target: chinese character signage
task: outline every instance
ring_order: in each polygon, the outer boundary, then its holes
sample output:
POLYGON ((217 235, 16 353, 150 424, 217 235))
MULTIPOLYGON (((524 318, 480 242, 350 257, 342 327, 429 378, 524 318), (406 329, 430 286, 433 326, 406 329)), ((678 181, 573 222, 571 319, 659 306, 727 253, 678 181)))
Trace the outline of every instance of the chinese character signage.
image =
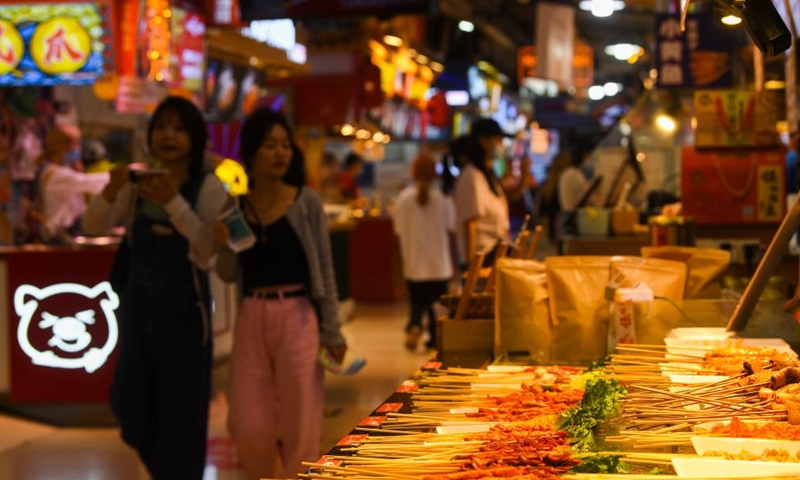
POLYGON ((104 3, 68 3, 63 5, 53 4, 4 5, 0 14, 0 86, 22 85, 93 84, 103 73, 113 68, 112 46, 107 7, 104 3))
POLYGON ((779 223, 785 214, 785 148, 716 151, 708 150, 698 150, 693 147, 684 147, 682 151, 681 184, 684 214, 695 218, 698 225, 713 225, 770 224, 779 223))
POLYGON ((656 32, 657 36, 655 57, 658 76, 658 86, 662 88, 715 88, 732 86, 732 75, 731 46, 735 44, 732 31, 722 28, 711 14, 690 14, 687 19, 685 32, 680 31, 680 17, 676 14, 658 14, 656 18, 656 32))
POLYGON ((175 86, 193 92, 202 91, 205 62, 204 42, 206 26, 202 15, 175 7, 172 11, 171 19, 172 41, 172 80, 175 86))
POLYGON ((700 90, 695 93, 695 113, 697 121, 695 132, 695 146, 700 147, 759 147, 780 145, 780 140, 775 127, 782 113, 782 99, 775 92, 765 91, 760 93, 743 90, 700 90))

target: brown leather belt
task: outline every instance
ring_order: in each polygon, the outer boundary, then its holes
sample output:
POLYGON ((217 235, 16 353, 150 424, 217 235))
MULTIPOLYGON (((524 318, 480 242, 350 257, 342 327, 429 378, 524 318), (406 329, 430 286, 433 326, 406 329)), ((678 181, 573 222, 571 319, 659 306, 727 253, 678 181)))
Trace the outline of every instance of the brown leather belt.
POLYGON ((264 300, 272 300, 284 298, 295 298, 309 296, 307 291, 304 287, 303 289, 283 290, 271 290, 273 291, 255 289, 248 292, 246 296, 264 300))

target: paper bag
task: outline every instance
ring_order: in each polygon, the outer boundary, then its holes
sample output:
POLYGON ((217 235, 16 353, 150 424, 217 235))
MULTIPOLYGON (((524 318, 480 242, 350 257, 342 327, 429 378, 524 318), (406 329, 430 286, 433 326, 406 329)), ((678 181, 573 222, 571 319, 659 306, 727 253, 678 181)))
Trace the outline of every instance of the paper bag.
POLYGON ((495 349, 495 358, 505 351, 511 356, 518 355, 526 356, 535 363, 546 363, 550 361, 551 332, 545 270, 544 265, 540 262, 507 258, 501 258, 497 264, 496 304, 495 349))
POLYGON ((706 288, 719 281, 727 270, 731 260, 731 253, 725 250, 708 248, 670 246, 661 247, 642 247, 642 256, 646 258, 660 258, 687 262, 688 268, 688 281, 685 295, 686 299, 709 298, 702 293, 706 288))
POLYGON ((609 307, 604 295, 608 277, 611 257, 599 256, 563 256, 546 258, 545 263, 550 301, 550 313, 552 334, 551 361, 577 361, 581 362, 594 361, 606 355, 609 307))
POLYGON ((637 319, 636 330, 637 342, 646 344, 663 344, 663 338, 667 336, 670 330, 676 327, 680 319, 680 312, 672 302, 681 302, 684 297, 687 278, 687 269, 686 264, 676 261, 653 258, 646 259, 639 257, 613 257, 611 261, 610 279, 609 283, 617 288, 631 288, 640 283, 644 283, 652 290, 654 297, 662 299, 654 301, 650 311, 650 315, 637 319))

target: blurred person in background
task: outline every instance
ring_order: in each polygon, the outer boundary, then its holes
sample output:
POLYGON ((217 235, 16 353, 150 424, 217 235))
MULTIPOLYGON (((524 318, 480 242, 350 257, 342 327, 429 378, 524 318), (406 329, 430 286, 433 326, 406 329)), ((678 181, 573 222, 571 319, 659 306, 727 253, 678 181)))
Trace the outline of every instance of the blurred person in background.
POLYGON ((505 134, 497 122, 487 118, 482 118, 473 122, 470 135, 471 143, 468 155, 468 162, 462 170, 455 184, 454 196, 462 266, 468 266, 474 256, 479 253, 485 254, 484 265, 491 265, 497 248, 500 242, 509 238, 510 223, 508 203, 501 184, 494 172, 493 164, 496 158, 504 158, 503 141, 505 134))
POLYGON ((428 339, 425 347, 432 350, 436 345, 436 318, 433 307, 435 302, 447 292, 448 284, 457 270, 457 262, 450 247, 455 233, 455 214, 453 202, 432 186, 436 176, 436 162, 430 154, 422 153, 414 160, 411 171, 414 184, 407 187, 397 197, 395 206, 394 229, 399 238, 404 276, 407 281, 410 298, 410 317, 405 329, 406 334, 405 345, 408 350, 415 351, 422 335, 422 317, 425 312, 428 316, 428 339))
POLYGON ((531 172, 531 160, 526 154, 516 163, 509 155, 505 159, 505 167, 501 180, 501 184, 509 204, 509 212, 510 230, 511 234, 515 234, 519 233, 524 222, 525 217, 534 214, 534 207, 532 199, 532 190, 536 185, 535 180, 531 172))
POLYGON ((448 196, 452 194, 454 189, 457 177, 460 172, 468 162, 469 151, 472 141, 469 136, 460 136, 450 142, 449 149, 442 160, 442 192, 448 196))
POLYGON ((786 194, 796 194, 800 185, 800 177, 798 174, 798 140, 800 137, 800 126, 798 126, 798 130, 790 132, 790 137, 786 159, 786 194))
POLYGON ((65 231, 73 236, 81 232, 81 219, 86 209, 86 195, 98 195, 109 182, 109 173, 84 173, 75 169, 81 164, 80 131, 72 125, 60 124, 50 129, 46 135, 41 159, 42 163, 38 186, 38 204, 45 228, 42 234, 43 239, 48 242, 55 240, 57 231, 65 231))
MULTIPOLYGON (((590 185, 590 181, 586 172, 591 170, 591 149, 586 145, 579 145, 570 156, 570 163, 561 173, 558 178, 558 197, 561 220, 560 224, 561 234, 577 234, 577 220, 576 215, 581 199, 585 196, 590 185)), ((595 198, 590 198, 586 206, 595 206, 595 198)))
POLYGON ((319 189, 322 199, 327 203, 338 203, 340 199, 339 185, 338 180, 338 160, 335 154, 326 151, 322 155, 320 170, 320 180, 319 189))
POLYGON ((359 200, 361 196, 360 188, 358 184, 358 178, 363 171, 364 158, 351 151, 345 158, 343 169, 338 176, 339 194, 341 199, 347 202, 351 202, 359 200))
POLYGON ((538 206, 539 213, 542 218, 547 217, 547 231, 548 237, 551 241, 555 241, 558 236, 560 228, 559 222, 561 209, 559 200, 558 187, 560 175, 565 170, 572 164, 572 157, 567 151, 562 151, 556 155, 547 171, 546 179, 540 191, 538 206))

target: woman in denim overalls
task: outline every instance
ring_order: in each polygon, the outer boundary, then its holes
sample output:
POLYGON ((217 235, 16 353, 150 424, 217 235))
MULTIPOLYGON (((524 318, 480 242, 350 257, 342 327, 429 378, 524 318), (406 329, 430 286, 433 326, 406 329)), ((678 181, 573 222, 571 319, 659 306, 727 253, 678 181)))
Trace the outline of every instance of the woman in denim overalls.
POLYGON ((114 170, 108 187, 90 205, 85 218, 87 229, 99 232, 124 221, 129 232, 118 258, 115 287, 121 295, 119 353, 111 396, 112 411, 120 422, 122 438, 136 450, 154 479, 202 479, 204 467, 212 350, 209 316, 209 292, 205 271, 215 250, 211 232, 214 220, 229 200, 221 182, 203 171, 203 151, 206 144, 206 129, 200 113, 188 100, 172 97, 160 103, 149 125, 147 145, 166 171, 160 174, 131 175, 126 167, 114 170))

